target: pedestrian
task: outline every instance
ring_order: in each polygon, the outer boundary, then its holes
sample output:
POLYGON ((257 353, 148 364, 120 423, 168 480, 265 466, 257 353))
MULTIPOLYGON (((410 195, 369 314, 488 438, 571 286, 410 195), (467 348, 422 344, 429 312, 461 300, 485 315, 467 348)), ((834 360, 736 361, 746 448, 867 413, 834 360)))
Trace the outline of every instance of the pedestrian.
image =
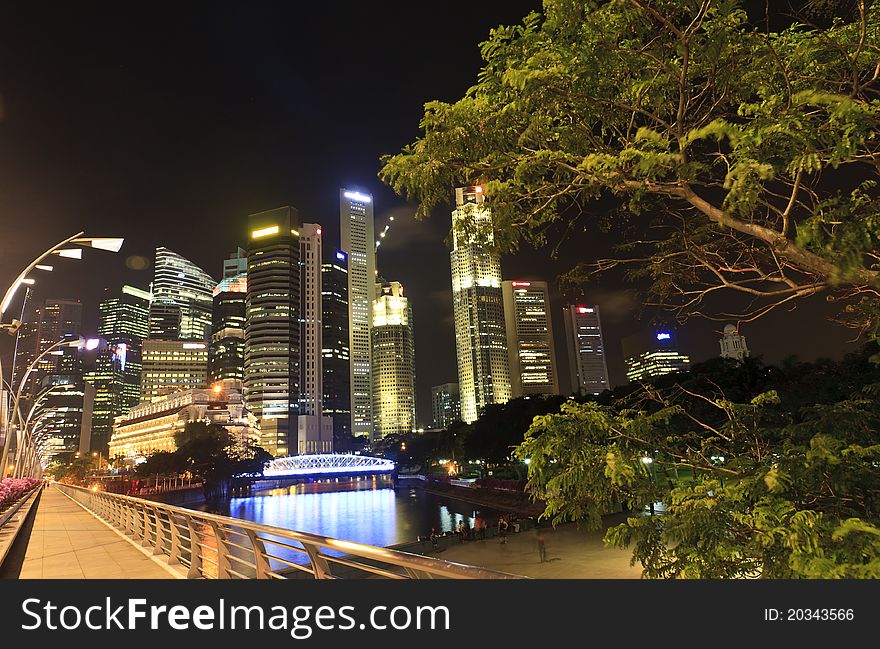
POLYGON ((536 537, 540 561, 542 563, 547 560, 546 555, 546 539, 542 528, 538 528, 536 537))
POLYGON ((468 519, 464 519, 463 526, 464 538, 469 541, 472 540, 472 531, 468 519))
POLYGON ((501 517, 498 524, 498 533, 500 540, 500 544, 506 544, 507 540, 507 536, 508 524, 505 518, 501 517))
POLYGON ((460 520, 456 529, 456 532, 459 538, 459 543, 463 543, 464 539, 464 524, 462 520, 460 520))
POLYGON ((432 551, 437 550, 438 548, 438 536, 435 528, 432 528, 430 535, 430 538, 432 546, 432 551))

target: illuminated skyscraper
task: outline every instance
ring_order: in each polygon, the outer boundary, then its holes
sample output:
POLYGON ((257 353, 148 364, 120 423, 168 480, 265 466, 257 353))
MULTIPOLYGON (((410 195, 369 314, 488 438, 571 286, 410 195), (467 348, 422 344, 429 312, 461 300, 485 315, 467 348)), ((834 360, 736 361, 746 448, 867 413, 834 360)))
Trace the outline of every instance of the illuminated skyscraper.
POLYGON ((208 346, 206 342, 198 341, 168 340, 156 340, 148 339, 143 342, 143 366, 141 388, 141 401, 151 401, 155 398, 180 391, 207 387, 208 346))
POLYGON ((690 368, 690 360, 688 356, 678 351, 678 336, 674 328, 668 327, 661 327, 627 337, 622 341, 628 381, 645 381, 675 372, 686 371, 690 368))
POLYGON ((156 252, 152 290, 153 299, 150 308, 150 338, 166 340, 209 340, 211 325, 212 291, 217 282, 202 269, 184 257, 163 247, 158 247, 156 252))
POLYGON ((232 253, 228 258, 223 261, 223 279, 230 278, 235 278, 242 275, 246 275, 247 269, 247 251, 241 248, 237 248, 236 252, 232 253))
POLYGON ((341 248, 348 258, 348 272, 350 374, 352 423, 351 429, 354 435, 373 435, 371 361, 370 356, 371 342, 370 327, 372 302, 375 298, 376 266, 374 223, 372 196, 340 188, 340 218, 341 248))
POLYGON ((398 282, 385 282, 376 285, 377 296, 372 305, 372 362, 374 435, 381 438, 389 434, 404 434, 412 432, 416 428, 415 409, 416 400, 415 385, 414 338, 412 308, 404 293, 403 286, 398 282))
POLYGON ((244 376, 244 362, 247 278, 246 273, 224 277, 213 290, 212 333, 209 345, 208 375, 210 384, 222 383, 226 389, 242 390, 244 376))
MULTIPOLYGON (((39 313, 40 317, 37 331, 35 357, 44 352, 56 343, 63 339, 68 338, 74 339, 80 335, 82 328, 82 305, 79 300, 63 299, 46 299, 39 313)), ((60 356, 49 354, 41 360, 28 379, 39 383, 46 374, 54 372, 59 363, 60 356)))
POLYGON ((451 257, 453 301, 462 420, 468 423, 475 421, 486 404, 503 403, 511 399, 511 385, 501 284, 500 255, 492 248, 493 236, 491 213, 487 206, 480 185, 455 189, 456 209, 452 213, 453 233, 453 247, 451 257))
POLYGON ((299 215, 295 208, 286 206, 250 215, 248 219, 249 236, 245 336, 245 395, 247 407, 261 423, 261 446, 274 455, 287 456, 299 413, 300 352, 300 270, 299 215))
POLYGON ((84 421, 85 390, 82 355, 79 349, 64 348, 56 358, 57 364, 53 371, 43 376, 35 395, 32 419, 44 442, 49 462, 56 458, 69 462, 79 450, 84 437, 89 435, 89 420, 84 421))
POLYGON ((448 383, 432 387, 432 411, 433 417, 432 426, 436 429, 446 429, 453 423, 461 420, 461 407, 459 391, 459 387, 457 383, 448 383))
POLYGON ((598 306, 569 305, 564 308, 564 321, 572 390, 583 395, 597 395, 610 388, 599 311, 598 306))
POLYGON ((323 413, 322 356, 322 228, 319 224, 305 223, 300 228, 300 336, 301 354, 298 429, 295 451, 291 448, 289 453, 304 454, 328 453, 333 451, 333 423, 331 417, 325 417, 323 413))
POLYGON ((721 357, 742 361, 750 355, 745 336, 741 335, 735 325, 729 324, 724 327, 723 335, 720 341, 721 353, 721 357))
POLYGON ((350 354, 347 256, 342 252, 337 250, 332 260, 322 263, 322 331, 323 405, 324 413, 333 419, 334 441, 334 448, 342 449, 341 443, 348 442, 351 432, 350 354))
POLYGON ((502 285, 512 397, 537 394, 554 395, 560 393, 554 338, 552 328, 548 287, 545 281, 504 281, 502 285))

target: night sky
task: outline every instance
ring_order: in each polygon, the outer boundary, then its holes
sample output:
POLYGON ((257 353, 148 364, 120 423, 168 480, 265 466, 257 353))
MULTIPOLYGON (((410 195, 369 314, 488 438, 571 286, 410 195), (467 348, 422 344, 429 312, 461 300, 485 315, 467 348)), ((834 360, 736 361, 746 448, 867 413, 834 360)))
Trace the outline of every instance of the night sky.
MULTIPOLYGON (((153 269, 133 270, 161 244, 185 256, 218 278, 222 259, 246 241, 245 216, 287 203, 298 208, 304 220, 323 224, 325 246, 338 246, 338 188, 344 186, 374 193, 378 233, 394 214, 396 219, 378 254, 380 275, 403 283, 414 308, 420 422, 430 423, 430 386, 456 380, 449 257, 444 241, 450 225, 450 209, 438 210, 427 223, 413 222, 413 209, 377 179, 380 155, 394 152, 417 136, 424 101, 458 99, 474 82, 481 62, 477 45, 494 25, 516 23, 539 1, 468 2, 448 0, 442 3, 404 2, 350 3, 187 3, 124 7, 119 3, 3 3, 0 10, 0 286, 3 290, 32 258, 50 245, 82 229, 92 236, 124 236, 127 242, 119 255, 87 251, 83 262, 59 261, 54 274, 37 276, 40 297, 75 297, 84 301, 86 333, 95 331, 95 309, 105 286, 114 289, 125 282, 147 288, 153 269)), ((851 332, 825 321, 829 308, 821 296, 742 328, 754 353, 773 363, 793 354, 805 360, 821 356, 837 357, 857 347, 851 332)), ((620 339, 642 328, 650 314, 640 316, 640 299, 617 277, 587 287, 586 300, 601 307, 612 383, 624 381, 620 339)), ((607 252, 609 239, 590 229, 565 242, 555 260, 547 250, 527 250, 502 261, 505 279, 550 279, 577 263, 607 252)), ((696 361, 717 355, 720 324, 694 319, 682 330, 683 345, 696 361)), ((552 295, 563 390, 569 383, 561 329, 562 295, 552 295)), ((7 362, 12 338, 0 342, 7 362)), ((17 299, 6 319, 21 306, 17 299)))

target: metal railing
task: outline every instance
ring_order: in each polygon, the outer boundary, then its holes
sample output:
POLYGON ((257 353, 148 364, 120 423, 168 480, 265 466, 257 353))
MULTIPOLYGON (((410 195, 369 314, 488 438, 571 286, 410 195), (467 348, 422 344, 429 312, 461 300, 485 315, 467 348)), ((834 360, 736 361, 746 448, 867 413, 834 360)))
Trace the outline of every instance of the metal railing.
POLYGON ((165 555, 170 565, 184 566, 187 578, 278 579, 305 578, 323 579, 364 578, 416 579, 421 578, 486 579, 522 578, 515 575, 378 547, 265 525, 235 518, 191 510, 133 497, 91 490, 66 484, 54 483, 60 491, 103 520, 145 547, 153 547, 153 555, 165 555))

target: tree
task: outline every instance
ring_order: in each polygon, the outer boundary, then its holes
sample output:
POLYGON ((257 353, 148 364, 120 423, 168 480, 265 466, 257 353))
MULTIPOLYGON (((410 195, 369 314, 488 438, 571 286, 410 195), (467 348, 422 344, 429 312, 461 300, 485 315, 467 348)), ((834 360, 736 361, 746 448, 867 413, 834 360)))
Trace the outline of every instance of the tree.
POLYGON ((547 503, 545 514, 556 523, 572 519, 598 530, 602 515, 621 503, 635 513, 606 533, 606 542, 633 549, 633 563, 641 562, 647 577, 880 578, 880 447, 876 432, 880 426, 880 369, 866 359, 877 350, 871 349, 838 363, 801 364, 788 375, 771 372, 781 391, 750 392, 742 387, 751 383, 757 391, 766 388, 749 367, 741 367, 745 380, 737 380, 726 366, 712 368, 662 387, 644 386, 613 405, 566 402, 558 413, 536 418, 516 455, 530 458, 528 489, 547 503), (643 508, 660 500, 669 508, 663 516, 644 516, 643 508), (738 390, 738 401, 728 399, 715 377, 738 390), (847 375, 847 385, 833 389, 834 378, 847 375))
POLYGON ((551 226, 566 232, 589 232, 588 202, 611 197, 618 208, 614 214, 593 217, 592 224, 614 229, 621 244, 616 257, 576 267, 568 277, 575 282, 622 265, 650 283, 648 303, 671 309, 683 318, 696 314, 710 318, 750 320, 803 297, 820 294, 845 303, 847 323, 877 334, 880 248, 880 202, 875 189, 880 171, 880 4, 856 0, 854 9, 820 27, 799 21, 775 32, 749 17, 736 0, 545 0, 543 14, 530 13, 521 25, 495 28, 481 48, 484 64, 476 84, 456 103, 428 102, 421 124, 424 135, 397 154, 383 158, 382 179, 417 203, 420 217, 448 198, 454 185, 481 183, 492 209, 497 245, 506 250, 545 241, 551 226), (723 290, 743 297, 722 311, 711 298, 723 290))

